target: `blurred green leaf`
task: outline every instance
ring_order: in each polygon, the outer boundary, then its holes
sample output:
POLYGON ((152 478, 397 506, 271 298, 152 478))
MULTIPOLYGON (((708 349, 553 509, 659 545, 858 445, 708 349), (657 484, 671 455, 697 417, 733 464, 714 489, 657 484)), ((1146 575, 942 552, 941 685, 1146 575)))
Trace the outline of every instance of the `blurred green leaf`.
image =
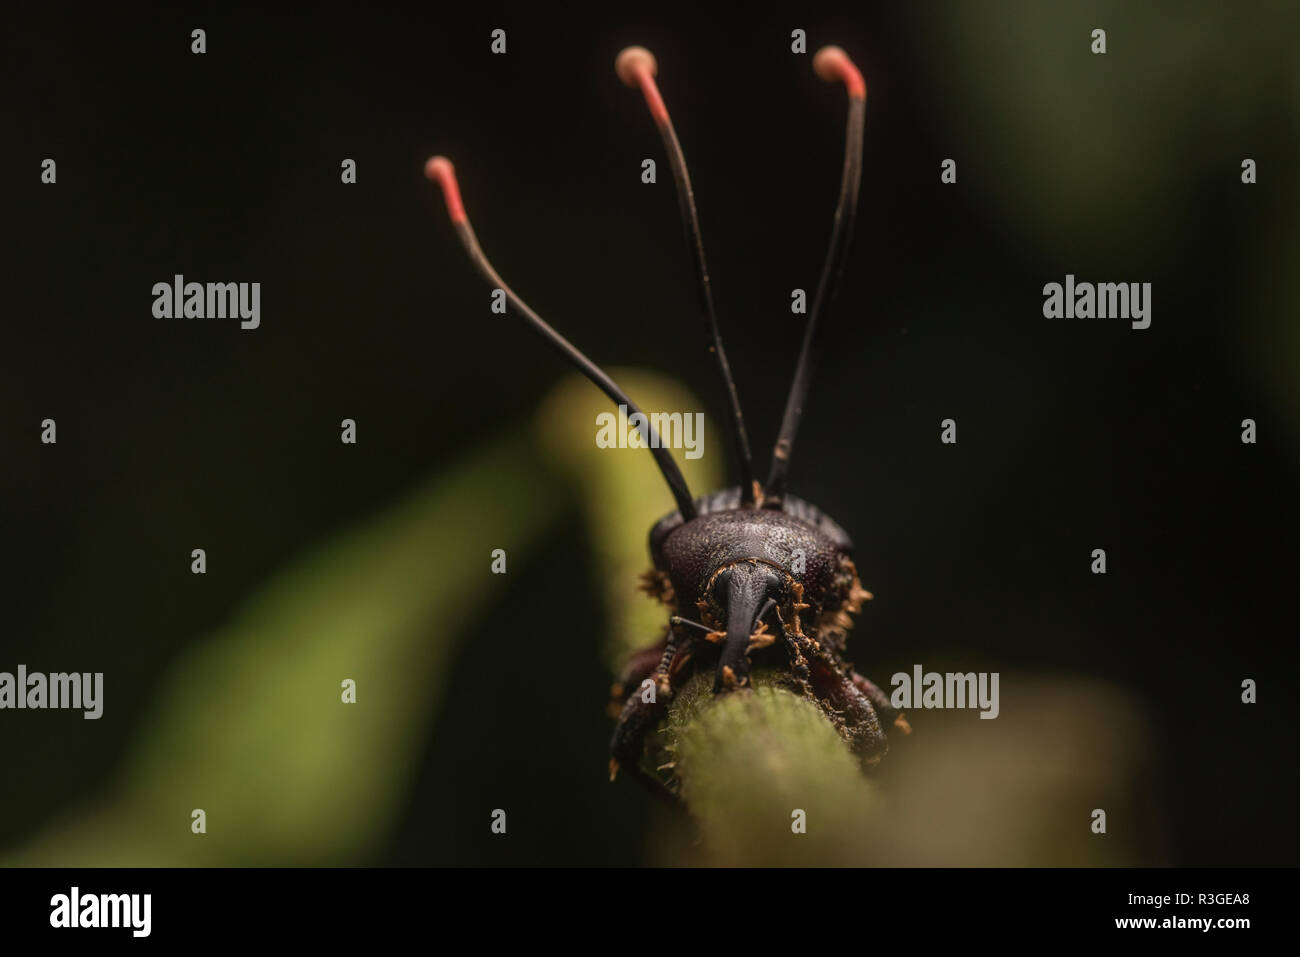
MULTIPOLYGON (((631 654, 660 639, 668 614, 663 605, 648 598, 638 587, 640 575, 651 568, 647 537, 654 523, 675 509, 674 501, 649 452, 643 449, 604 450, 595 446, 596 416, 611 409, 609 400, 582 378, 574 376, 559 385, 541 407, 538 418, 542 441, 555 466, 574 482, 604 587, 607 660, 612 672, 619 672, 631 654)), ((614 369, 611 374, 643 410, 689 413, 704 410, 700 400, 673 380, 640 370, 614 369)), ((724 429, 715 427, 716 419, 706 418, 701 457, 688 460, 680 450, 674 455, 692 492, 697 497, 717 490, 722 486, 728 438, 724 429)))
POLYGON ((1203 202, 1191 202, 1204 180, 1216 178, 1228 188, 1238 183, 1241 159, 1262 149, 1295 114, 1292 90, 1300 7, 1291 2, 1236 5, 1138 4, 1114 0, 1044 3, 990 0, 983 3, 909 4, 901 8, 911 22, 917 60, 928 87, 921 91, 921 107, 952 131, 945 155, 961 157, 963 183, 977 184, 974 200, 991 204, 989 214, 1015 228, 1045 257, 1067 253, 1076 264, 1084 251, 1111 259, 1179 255, 1181 243, 1202 242, 1203 202), (1093 29, 1106 30, 1107 53, 1091 53, 1093 29), (1241 144, 1228 152, 1213 147, 1216 142, 1241 144))
POLYGON ((222 630, 199 643, 181 659, 165 685, 113 791, 104 800, 71 816, 5 859, 5 865, 70 866, 320 864, 359 863, 388 831, 418 764, 432 715, 447 681, 451 650, 485 602, 507 580, 490 574, 490 550, 503 547, 515 569, 570 501, 549 472, 521 467, 537 454, 528 436, 516 435, 483 448, 373 521, 312 552, 270 580, 222 630), (206 811, 207 833, 191 834, 191 810, 206 811), (357 702, 341 703, 341 681, 356 680, 357 702))

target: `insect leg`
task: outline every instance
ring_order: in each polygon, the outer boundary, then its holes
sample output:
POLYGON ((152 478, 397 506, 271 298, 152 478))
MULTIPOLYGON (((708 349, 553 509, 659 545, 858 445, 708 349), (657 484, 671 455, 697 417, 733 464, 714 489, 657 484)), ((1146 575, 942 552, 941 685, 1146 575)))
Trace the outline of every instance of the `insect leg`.
POLYGON ((668 627, 657 665, 640 680, 625 702, 611 740, 611 780, 623 769, 656 797, 672 805, 681 805, 677 795, 657 777, 645 771, 641 766, 647 736, 652 733, 665 715, 673 693, 672 683, 681 673, 691 657, 691 638, 680 644, 675 629, 668 627))
POLYGON ((654 796, 670 803, 676 803, 676 797, 662 781, 642 769, 641 762, 646 735, 653 731, 666 712, 667 704, 656 696, 649 701, 639 686, 628 698, 612 737, 610 747, 611 756, 610 769, 611 782, 621 770, 635 779, 654 796))
POLYGON ((807 697, 816 698, 808 678, 811 674, 809 662, 803 651, 806 641, 800 631, 794 631, 787 625, 779 606, 776 611, 786 643, 791 671, 793 678, 807 697))
POLYGON ((624 703, 630 689, 638 689, 643 681, 655 674, 663 658, 670 639, 670 631, 666 628, 664 636, 656 642, 637 651, 629 659, 619 677, 611 686, 609 708, 611 717, 617 718, 621 715, 624 703))
POLYGON ((815 696, 850 745, 853 751, 863 757, 869 767, 874 767, 888 750, 888 741, 870 696, 846 674, 836 655, 814 639, 802 634, 795 634, 794 639, 810 662, 810 680, 815 696))
POLYGON ((886 728, 896 730, 904 734, 910 734, 912 730, 902 711, 893 707, 885 693, 876 685, 868 679, 854 671, 851 675, 852 683, 870 700, 878 715, 881 722, 886 728))

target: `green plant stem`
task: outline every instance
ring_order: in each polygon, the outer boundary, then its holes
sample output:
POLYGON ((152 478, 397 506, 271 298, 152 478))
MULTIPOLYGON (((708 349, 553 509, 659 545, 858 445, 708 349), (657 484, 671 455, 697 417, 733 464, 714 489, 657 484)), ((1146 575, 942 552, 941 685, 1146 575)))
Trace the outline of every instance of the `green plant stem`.
POLYGON ((782 685, 776 672, 759 668, 753 675, 754 690, 714 696, 712 674, 697 673, 675 697, 665 731, 682 783, 681 795, 699 828, 704 847, 713 862, 732 865, 819 863, 824 864, 861 864, 870 825, 869 815, 879 798, 857 760, 818 705, 782 685), (804 833, 795 831, 799 811, 803 811, 804 833))

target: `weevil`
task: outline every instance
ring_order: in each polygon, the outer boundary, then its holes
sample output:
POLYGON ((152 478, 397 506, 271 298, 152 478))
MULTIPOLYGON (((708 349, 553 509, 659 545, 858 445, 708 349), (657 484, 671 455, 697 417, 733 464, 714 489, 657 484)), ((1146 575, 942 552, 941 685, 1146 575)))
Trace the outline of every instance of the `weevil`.
MULTIPOLYGON (((622 768, 660 795, 673 795, 669 783, 642 767, 649 734, 665 716, 676 691, 697 669, 712 669, 714 694, 742 693, 750 689, 754 664, 774 664, 792 688, 817 703, 865 765, 873 768, 886 753, 890 734, 911 730, 883 692, 845 661, 846 634, 863 601, 872 597, 859 582, 849 535, 824 512, 785 492, 791 455, 811 380, 818 346, 818 320, 835 298, 851 243, 861 175, 866 88, 862 75, 842 49, 830 45, 819 50, 812 63, 821 79, 844 84, 849 101, 842 180, 828 250, 808 317, 793 380, 766 482, 757 481, 739 398, 719 332, 694 196, 682 149, 655 79, 658 67, 652 53, 640 47, 624 48, 615 61, 616 74, 629 86, 640 89, 661 136, 674 178, 700 307, 729 405, 735 454, 742 470, 741 484, 695 499, 646 415, 640 415, 642 435, 678 506, 652 527, 648 540, 654 568, 643 577, 643 589, 667 605, 671 612, 660 640, 632 657, 612 689, 618 720, 611 742, 610 779, 622 768)), ((472 262, 518 316, 616 403, 637 414, 641 411, 607 374, 537 315, 499 276, 481 249, 467 217, 452 163, 437 155, 426 162, 426 176, 441 186, 450 219, 472 262)))

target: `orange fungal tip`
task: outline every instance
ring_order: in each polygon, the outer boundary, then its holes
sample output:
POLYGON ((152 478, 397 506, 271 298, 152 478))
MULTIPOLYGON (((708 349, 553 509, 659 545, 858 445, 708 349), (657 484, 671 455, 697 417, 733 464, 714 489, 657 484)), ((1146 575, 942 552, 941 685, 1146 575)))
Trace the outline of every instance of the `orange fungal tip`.
POLYGON ((454 177, 454 168, 452 164, 445 156, 433 156, 427 160, 424 170, 427 178, 432 181, 437 182, 446 177, 454 177))
POLYGON ((630 46, 623 49, 616 58, 615 67, 617 75, 629 87, 640 87, 654 121, 662 128, 670 123, 666 107, 654 79, 657 73, 657 63, 653 54, 642 46, 630 46))
POLYGON ((442 190, 450 219, 457 224, 466 220, 465 214, 453 165, 445 156, 432 156, 425 164, 424 171, 427 178, 431 181, 438 183, 442 190))
POLYGON ((844 82, 850 97, 864 98, 866 93, 865 83, 860 72, 844 50, 838 46, 828 45, 818 50, 813 59, 813 69, 822 80, 829 82, 844 82))
POLYGON ((653 54, 645 48, 640 46, 628 46, 619 53, 615 62, 615 71, 622 82, 631 87, 639 86, 639 75, 644 71, 652 77, 657 75, 657 63, 653 54))

